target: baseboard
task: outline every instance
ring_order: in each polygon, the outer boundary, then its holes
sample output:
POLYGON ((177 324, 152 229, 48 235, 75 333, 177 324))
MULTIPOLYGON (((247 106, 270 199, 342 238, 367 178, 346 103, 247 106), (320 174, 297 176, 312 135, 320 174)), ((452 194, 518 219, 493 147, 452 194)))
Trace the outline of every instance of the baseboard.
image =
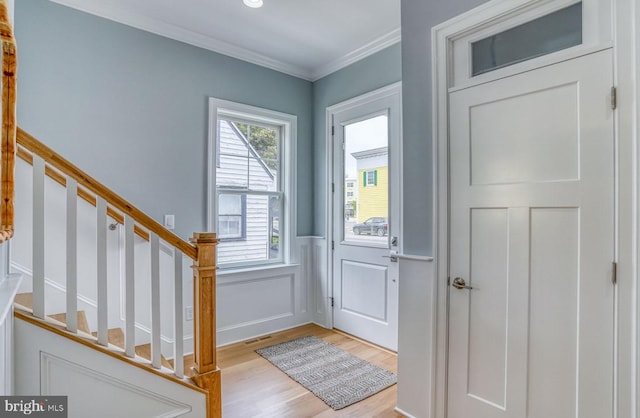
POLYGON ((218 349, 222 348, 226 346, 253 339, 264 337, 268 335, 280 332, 285 331, 299 327, 310 324, 315 324, 314 322, 310 321, 290 326, 271 330, 267 332, 260 333, 249 335, 245 338, 243 338, 227 342, 226 340, 224 343, 217 346, 218 349))
POLYGON ((417 418, 412 415, 402 410, 401 408, 397 407, 393 409, 395 411, 407 418, 417 418))

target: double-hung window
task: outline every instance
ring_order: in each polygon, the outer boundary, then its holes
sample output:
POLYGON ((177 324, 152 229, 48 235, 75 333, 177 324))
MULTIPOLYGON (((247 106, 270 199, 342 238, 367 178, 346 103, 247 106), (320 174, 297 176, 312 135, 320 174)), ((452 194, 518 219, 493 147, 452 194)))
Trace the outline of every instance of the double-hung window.
POLYGON ((293 158, 293 149, 295 142, 295 117, 240 104, 210 98, 211 114, 210 118, 209 189, 209 230, 215 231, 219 239, 217 262, 222 267, 247 266, 288 261, 289 235, 293 219, 292 210, 287 203, 292 201, 295 162, 293 158))

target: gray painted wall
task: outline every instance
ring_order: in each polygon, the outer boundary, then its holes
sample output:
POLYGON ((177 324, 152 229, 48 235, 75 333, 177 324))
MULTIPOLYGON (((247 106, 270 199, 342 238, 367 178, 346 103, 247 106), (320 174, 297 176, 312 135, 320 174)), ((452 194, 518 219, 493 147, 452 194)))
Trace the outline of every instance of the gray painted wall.
POLYGON ((314 181, 314 206, 315 210, 314 221, 314 234, 318 236, 325 236, 326 230, 325 222, 326 192, 326 108, 330 106, 358 96, 401 80, 401 48, 399 43, 391 46, 351 65, 329 75, 315 82, 313 87, 314 119, 314 140, 313 155, 315 176, 314 181))
POLYGON ((313 192, 312 83, 268 69, 135 29, 58 5, 46 0, 21 0, 15 4, 16 36, 20 52, 18 91, 18 121, 20 126, 159 221, 165 213, 176 214, 176 232, 184 238, 196 231, 204 231, 206 226, 207 102, 209 96, 262 107, 298 116, 298 223, 297 234, 303 236, 313 233, 313 192))
POLYGON ((403 210, 404 224, 403 251, 408 254, 423 255, 433 255, 433 206, 432 139, 431 36, 431 28, 455 16, 482 4, 486 0, 457 0, 439 1, 401 0, 402 30, 403 129, 404 160, 403 173, 405 196, 403 210))
POLYGON ((326 149, 325 116, 326 107, 398 81, 403 80, 404 202, 404 253, 430 256, 433 252, 432 219, 431 44, 431 27, 480 4, 484 0, 453 0, 445 2, 402 1, 403 42, 392 46, 313 83, 69 9, 44 0, 23 0, 16 3, 16 34, 21 54, 18 116, 20 125, 157 219, 167 212, 176 214, 177 233, 185 237, 205 227, 207 97, 212 96, 298 115, 298 235, 325 235, 325 179, 326 149), (140 175, 131 177, 132 169, 140 175))

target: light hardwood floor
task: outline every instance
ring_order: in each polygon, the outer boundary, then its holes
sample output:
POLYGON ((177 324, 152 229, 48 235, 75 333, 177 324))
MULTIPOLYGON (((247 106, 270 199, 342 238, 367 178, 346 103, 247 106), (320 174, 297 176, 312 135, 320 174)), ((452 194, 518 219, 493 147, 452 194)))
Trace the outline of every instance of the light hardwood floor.
POLYGON ((362 401, 336 412, 314 395, 256 353, 256 349, 307 335, 314 335, 370 362, 393 372, 397 372, 397 355, 342 334, 311 324, 250 341, 238 343, 220 348, 218 352, 218 364, 222 371, 223 418, 283 417, 297 418, 316 417, 403 417, 394 411, 396 404, 396 384, 362 401))

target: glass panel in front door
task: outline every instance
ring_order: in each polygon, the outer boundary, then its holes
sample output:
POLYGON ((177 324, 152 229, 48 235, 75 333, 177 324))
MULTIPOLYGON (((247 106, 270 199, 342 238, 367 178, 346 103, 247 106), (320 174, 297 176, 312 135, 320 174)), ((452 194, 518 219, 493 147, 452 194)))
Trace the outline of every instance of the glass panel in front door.
POLYGON ((344 126, 344 185, 343 208, 344 232, 343 239, 351 244, 374 245, 388 245, 389 237, 389 201, 388 116, 384 114, 349 124, 344 126))

